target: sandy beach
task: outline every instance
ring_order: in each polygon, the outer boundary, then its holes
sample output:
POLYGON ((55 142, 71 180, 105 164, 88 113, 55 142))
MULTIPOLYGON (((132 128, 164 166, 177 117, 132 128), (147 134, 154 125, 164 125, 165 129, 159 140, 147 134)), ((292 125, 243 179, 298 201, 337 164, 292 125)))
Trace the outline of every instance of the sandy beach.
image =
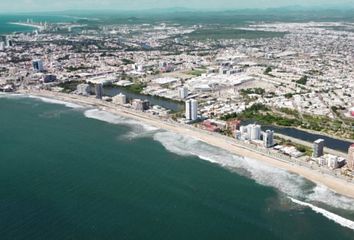
POLYGON ((89 97, 79 96, 71 94, 67 94, 41 90, 42 91, 34 91, 20 91, 19 93, 48 98, 72 103, 88 107, 96 108, 115 114, 142 122, 152 126, 186 136, 195 138, 206 143, 230 152, 236 155, 261 161, 272 167, 280 168, 299 175, 315 183, 324 185, 335 192, 349 197, 354 198, 354 183, 341 179, 337 177, 321 173, 321 172, 302 166, 277 159, 261 153, 248 149, 243 146, 238 144, 237 141, 227 137, 211 133, 195 128, 172 122, 165 121, 144 113, 139 112, 89 97))
POLYGON ((9 24, 11 24, 16 25, 29 27, 38 29, 39 30, 43 30, 44 27, 36 24, 25 23, 17 22, 9 22, 9 24))

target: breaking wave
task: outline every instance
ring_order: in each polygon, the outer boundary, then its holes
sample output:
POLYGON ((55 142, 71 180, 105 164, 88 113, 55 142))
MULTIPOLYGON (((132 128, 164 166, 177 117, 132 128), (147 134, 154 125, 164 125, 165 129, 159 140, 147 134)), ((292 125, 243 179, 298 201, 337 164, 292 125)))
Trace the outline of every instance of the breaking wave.
POLYGON ((299 175, 291 173, 285 170, 271 167, 259 161, 234 155, 224 150, 214 147, 192 138, 182 136, 178 134, 167 132, 159 132, 154 135, 154 140, 160 142, 167 150, 177 154, 185 156, 190 155, 197 156, 201 159, 216 163, 235 172, 242 174, 246 171, 247 175, 258 183, 264 185, 276 188, 277 189, 287 196, 301 199, 306 201, 322 203, 331 207, 339 208, 354 211, 353 199, 339 195, 326 187, 321 185, 316 185, 308 181, 299 175))
POLYGON ((290 197, 288 198, 293 202, 302 206, 308 207, 310 208, 317 213, 318 213, 331 220, 343 226, 351 229, 354 230, 354 222, 348 219, 342 217, 338 215, 321 208, 315 206, 309 203, 304 202, 290 197))
POLYGON ((149 125, 130 119, 114 114, 110 113, 106 111, 95 109, 85 110, 84 115, 88 118, 94 119, 114 124, 124 125, 128 125, 131 127, 131 131, 121 137, 130 139, 140 137, 151 136, 151 134, 155 132, 159 129, 149 125))
POLYGON ((191 155, 197 156, 202 159, 211 162, 216 163, 224 167, 244 175, 245 169, 247 172, 246 174, 258 183, 264 185, 274 187, 285 193, 289 193, 292 196, 302 196, 304 189, 308 185, 305 179, 295 174, 293 174, 281 169, 271 167, 267 165, 263 164, 259 161, 234 155, 226 151, 204 143, 192 138, 185 137, 181 135, 169 132, 159 132, 154 135, 154 140, 158 141, 168 150, 177 154, 186 156, 191 155))
POLYGON ((36 99, 46 103, 62 105, 64 105, 69 108, 84 108, 83 106, 76 104, 68 102, 52 99, 44 97, 38 97, 40 96, 22 94, 14 93, 0 93, 0 98, 19 99, 27 98, 36 99))
POLYGON ((353 199, 339 195, 326 187, 321 185, 316 185, 308 181, 299 175, 291 173, 285 170, 271 167, 259 161, 245 157, 235 155, 216 147, 211 146, 196 139, 171 132, 160 131, 156 128, 148 125, 101 110, 93 109, 85 111, 85 116, 91 118, 110 123, 128 125, 132 127, 132 131, 127 135, 131 137, 144 136, 152 136, 154 140, 159 142, 169 151, 184 156, 196 156, 204 160, 221 165, 223 167, 242 175, 246 175, 260 184, 276 188, 285 195, 293 202, 310 208, 314 211, 321 214, 325 217, 343 226, 354 229, 354 222, 312 204, 303 201, 314 203, 322 203, 331 207, 354 211, 353 199))
POLYGON ((73 109, 80 108, 84 108, 83 106, 76 104, 68 102, 58 100, 42 97, 30 95, 28 97, 40 100, 43 102, 47 103, 54 104, 64 105, 69 108, 75 108, 73 109))
POLYGON ((22 98, 27 97, 23 94, 13 93, 8 93, 0 92, 0 98, 15 98, 13 99, 18 98, 22 98))

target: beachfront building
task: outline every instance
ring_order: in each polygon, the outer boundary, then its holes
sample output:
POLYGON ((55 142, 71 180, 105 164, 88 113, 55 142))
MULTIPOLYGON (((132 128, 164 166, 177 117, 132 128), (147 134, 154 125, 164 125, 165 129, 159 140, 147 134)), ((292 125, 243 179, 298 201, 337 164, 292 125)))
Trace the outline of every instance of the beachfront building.
POLYGON ((140 111, 144 111, 149 109, 150 107, 150 102, 148 100, 144 100, 144 101, 140 99, 133 99, 132 104, 132 108, 135 110, 140 111))
POLYGON ((9 36, 6 36, 4 37, 5 47, 8 48, 12 47, 13 43, 9 36))
POLYGON ((349 147, 348 152, 347 167, 354 172, 354 144, 353 144, 349 147))
POLYGON ((184 102, 186 103, 185 110, 185 116, 187 120, 189 120, 193 121, 197 120, 197 116, 198 106, 197 101, 195 99, 191 99, 184 102))
POLYGON ((95 87, 96 98, 98 99, 102 99, 103 95, 103 85, 101 84, 96 84, 95 87))
POLYGON ((249 124, 247 127, 248 139, 251 140, 259 140, 261 135, 261 126, 259 125, 253 124, 249 124))
POLYGON ((260 140, 261 134, 261 126, 259 125, 254 124, 250 124, 246 126, 240 126, 240 129, 237 133, 236 131, 236 138, 240 140, 260 140))
POLYGON ((178 88, 178 95, 180 99, 185 99, 188 95, 188 89, 185 87, 182 87, 178 88))
POLYGON ((313 156, 314 158, 318 158, 322 156, 323 156, 324 150, 324 141, 323 139, 319 139, 315 141, 314 140, 313 147, 313 156))
POLYGON ((269 148, 273 146, 274 146, 274 131, 268 130, 266 130, 263 134, 263 139, 264 147, 269 148))
POLYGON ((121 93, 117 95, 112 98, 112 102, 119 105, 123 105, 126 104, 126 96, 121 93))
POLYGON ((143 101, 140 99, 133 99, 132 102, 132 109, 139 111, 143 111, 144 109, 143 105, 143 101))
POLYGON ((89 84, 81 84, 77 85, 76 93, 79 95, 83 95, 86 96, 90 95, 90 93, 91 89, 89 84))

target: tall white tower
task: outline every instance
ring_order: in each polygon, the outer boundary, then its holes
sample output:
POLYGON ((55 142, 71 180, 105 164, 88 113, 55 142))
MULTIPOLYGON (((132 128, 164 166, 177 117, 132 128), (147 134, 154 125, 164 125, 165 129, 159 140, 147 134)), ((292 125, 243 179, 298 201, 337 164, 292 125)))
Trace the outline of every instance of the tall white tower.
POLYGON ((193 121, 197 120, 198 104, 196 100, 195 99, 191 99, 186 101, 186 110, 185 115, 187 120, 191 120, 193 121))
POLYGON ((267 131, 263 133, 263 137, 264 147, 269 148, 273 146, 274 144, 274 131, 269 130, 265 130, 267 131))
POLYGON ((185 87, 182 87, 178 88, 178 94, 180 99, 185 99, 188 95, 188 89, 185 87))

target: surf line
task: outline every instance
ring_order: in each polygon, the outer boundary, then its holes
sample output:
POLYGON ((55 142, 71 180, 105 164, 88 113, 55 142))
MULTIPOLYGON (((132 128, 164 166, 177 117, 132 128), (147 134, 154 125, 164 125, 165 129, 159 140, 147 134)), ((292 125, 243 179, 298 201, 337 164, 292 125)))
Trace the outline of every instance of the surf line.
POLYGON ((289 199, 293 202, 297 204, 311 208, 313 211, 322 215, 328 219, 329 219, 339 224, 340 225, 351 229, 354 230, 354 222, 348 219, 342 217, 338 215, 321 208, 315 206, 311 204, 289 197, 289 199))

